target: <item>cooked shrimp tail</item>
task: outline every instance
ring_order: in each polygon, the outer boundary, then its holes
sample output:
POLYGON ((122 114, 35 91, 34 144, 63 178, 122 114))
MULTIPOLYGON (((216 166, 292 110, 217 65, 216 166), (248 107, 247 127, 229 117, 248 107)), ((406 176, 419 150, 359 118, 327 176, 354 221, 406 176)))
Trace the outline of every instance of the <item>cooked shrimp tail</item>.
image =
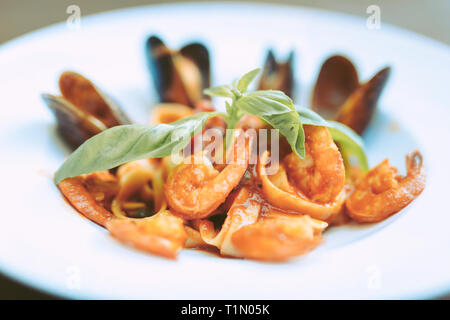
POLYGON ((239 250, 245 258, 269 261, 283 261, 293 257, 305 254, 313 249, 322 242, 321 232, 328 226, 325 222, 315 220, 306 215, 302 216, 280 216, 263 219, 253 224, 246 225, 233 234, 232 241, 237 250, 239 250))
POLYGON ((359 222, 376 222, 381 221, 401 210, 409 204, 420 195, 425 186, 425 172, 422 155, 417 150, 407 155, 406 160, 407 175, 403 177, 398 174, 396 168, 390 165, 387 159, 371 170, 367 174, 359 184, 355 186, 355 190, 347 200, 346 205, 347 210, 350 217, 359 222))
POLYGON ((162 210, 150 218, 136 219, 113 219, 105 224, 112 236, 121 242, 132 246, 137 249, 168 258, 175 259, 184 246, 187 236, 182 219, 173 215, 168 210, 162 210))
POLYGON ((341 155, 326 127, 305 125, 305 144, 306 154, 304 159, 300 159, 296 154, 292 153, 285 157, 276 174, 269 176, 265 167, 268 157, 268 152, 263 153, 258 164, 258 170, 262 185, 262 192, 267 201, 278 208, 295 211, 299 214, 307 214, 314 218, 328 221, 341 210, 346 196, 345 183, 345 170, 341 155))
POLYGON ((85 184, 86 180, 84 177, 76 177, 72 178, 68 178, 60 182, 58 186, 62 193, 73 206, 82 214, 89 219, 102 226, 105 226, 106 222, 110 220, 113 216, 111 212, 106 209, 101 204, 89 190, 85 184))

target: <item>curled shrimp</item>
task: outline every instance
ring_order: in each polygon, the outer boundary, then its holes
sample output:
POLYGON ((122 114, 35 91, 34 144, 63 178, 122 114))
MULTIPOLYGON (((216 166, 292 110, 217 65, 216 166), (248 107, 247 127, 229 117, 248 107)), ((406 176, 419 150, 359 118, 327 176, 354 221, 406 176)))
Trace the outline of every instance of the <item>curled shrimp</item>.
POLYGON ((224 202, 231 191, 237 186, 245 172, 248 164, 249 157, 249 153, 252 148, 253 142, 252 136, 247 136, 244 131, 239 131, 236 141, 244 138, 246 143, 236 143, 231 161, 220 172, 214 168, 211 162, 201 152, 192 156, 185 162, 174 168, 165 185, 164 191, 166 200, 170 208, 177 214, 187 219, 197 219, 206 217, 219 207, 220 204, 224 202))
POLYGON ((137 249, 168 258, 175 259, 183 247, 188 237, 184 228, 183 219, 173 215, 168 210, 162 210, 150 218, 134 219, 127 218, 123 219, 117 218, 111 220, 106 223, 106 227, 112 236, 121 242, 137 249))
POLYGON ((346 207, 350 217, 359 222, 377 222, 385 219, 405 207, 421 194, 425 186, 425 173, 422 156, 419 151, 415 151, 406 156, 406 161, 407 175, 404 177, 400 176, 396 168, 390 165, 387 159, 368 172, 361 182, 355 186, 355 190, 346 201, 346 207))
POLYGON ((296 216, 284 214, 269 213, 269 215, 260 220, 256 223, 244 226, 237 231, 232 236, 232 242, 236 249, 246 258, 268 261, 283 261, 293 257, 305 254, 315 248, 322 240, 321 233, 327 227, 327 223, 313 219, 306 215, 300 216, 296 216))
POLYGON ((104 201, 112 197, 117 193, 118 187, 117 179, 107 171, 102 172, 97 172, 87 175, 65 179, 58 184, 58 187, 66 198, 79 212, 92 221, 102 226, 113 217, 112 213, 104 208, 104 201))
POLYGON ((241 188, 238 192, 227 214, 227 216, 220 230, 220 231, 215 230, 212 222, 208 220, 199 220, 198 227, 202 239, 208 244, 217 247, 222 255, 237 257, 244 257, 234 246, 231 240, 233 234, 243 226, 256 222, 259 216, 261 205, 257 200, 253 198, 253 194, 248 188, 241 188))
POLYGON ((274 175, 268 176, 265 165, 269 155, 267 151, 263 153, 258 164, 258 170, 262 185, 262 192, 267 201, 273 205, 282 209, 295 211, 301 214, 307 214, 316 219, 323 220, 329 220, 340 211, 345 200, 346 195, 345 184, 345 171, 342 158, 328 131, 325 127, 305 126, 306 139, 305 148, 305 159, 300 159, 296 154, 289 154, 274 175))
POLYGON ((301 159, 294 152, 285 157, 284 162, 287 170, 290 174, 291 180, 298 189, 312 201, 320 203, 328 203, 334 200, 341 192, 345 184, 345 171, 342 157, 328 130, 324 127, 304 125, 305 137, 305 158, 301 159))

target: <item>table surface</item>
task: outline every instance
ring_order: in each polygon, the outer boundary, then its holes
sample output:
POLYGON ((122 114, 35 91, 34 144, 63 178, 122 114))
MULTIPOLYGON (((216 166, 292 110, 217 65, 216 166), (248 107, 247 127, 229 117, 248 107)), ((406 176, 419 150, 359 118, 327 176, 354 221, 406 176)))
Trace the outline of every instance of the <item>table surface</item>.
MULTIPOLYGON (((421 0, 333 0, 247 0, 248 2, 271 3, 277 3, 310 7, 346 13, 366 18, 368 17, 367 8, 372 5, 377 5, 380 9, 381 24, 387 23, 411 30, 450 45, 450 20, 448 16, 450 9, 450 1, 444 0, 425 1, 421 0)), ((80 7, 82 16, 115 9, 150 4, 181 2, 189 2, 185 0, 103 0, 99 1, 83 0, 42 0, 38 1, 20 0, 0 0, 0 44, 35 29, 66 20, 69 15, 66 11, 69 6, 75 4, 80 7)), ((195 0, 199 2, 210 2, 215 0, 195 0)))
POLYGON ((22 299, 31 300, 29 299, 38 300, 49 300, 58 299, 55 297, 47 294, 28 287, 15 281, 8 278, 1 274, 0 275, 0 300, 9 300, 13 299, 15 300, 22 299))
MULTIPOLYGON (((384 0, 343 0, 339 1, 329 0, 286 0, 278 1, 262 0, 254 2, 268 3, 273 2, 305 6, 347 13, 367 18, 366 8, 370 5, 378 5, 381 10, 381 23, 390 23, 417 32, 444 43, 450 45, 450 20, 446 17, 450 9, 450 1, 444 0, 435 0, 426 4, 419 0, 398 0, 394 1, 384 0)), ((61 0, 57 1, 49 0, 32 1, 20 0, 1 0, 0 5, 0 44, 23 34, 44 26, 65 20, 68 15, 65 11, 69 5, 73 4, 73 0, 61 0)), ((58 299, 56 297, 37 291, 6 277, 0 273, 0 299, 58 299)), ((142 5, 142 1, 136 0, 117 0, 99 1, 79 0, 75 3, 80 7, 82 16, 120 8, 142 5)), ((144 3, 152 3, 185 2, 178 0, 151 0, 144 3)), ((449 294, 439 299, 450 299, 449 294)))

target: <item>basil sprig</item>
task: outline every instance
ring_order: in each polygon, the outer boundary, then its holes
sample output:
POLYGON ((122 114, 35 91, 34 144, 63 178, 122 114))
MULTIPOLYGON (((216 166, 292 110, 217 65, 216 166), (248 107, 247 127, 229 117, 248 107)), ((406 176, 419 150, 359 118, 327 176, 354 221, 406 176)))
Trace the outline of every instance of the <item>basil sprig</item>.
MULTIPOLYGON (((249 85, 261 69, 256 69, 249 72, 239 79, 234 86, 227 85, 210 88, 205 90, 205 94, 212 96, 228 98, 232 98, 231 105, 228 101, 226 105, 227 113, 227 128, 233 128, 243 115, 247 114, 256 115, 276 129, 284 136, 294 152, 298 155, 303 158, 305 153, 304 146, 304 133, 301 121, 297 114, 291 99, 281 91, 275 90, 261 90, 248 93, 246 92, 249 85)), ((230 142, 227 135, 226 143, 230 142)))
MULTIPOLYGON (((340 146, 343 153, 355 156, 363 169, 367 170, 367 162, 364 152, 361 138, 349 128, 339 123, 327 121, 309 109, 294 106, 292 100, 281 91, 271 90, 266 90, 247 92, 248 87, 260 71, 256 69, 247 73, 232 85, 225 85, 206 89, 205 94, 212 96, 227 98, 232 100, 226 102, 226 113, 216 112, 208 112, 198 113, 169 124, 147 125, 140 125, 136 124, 117 126, 106 130, 85 141, 76 151, 72 153, 55 174, 55 182, 58 183, 67 178, 98 171, 110 169, 131 161, 148 158, 161 158, 178 152, 187 146, 193 136, 200 132, 208 119, 217 116, 224 116, 228 129, 233 129, 245 113, 257 116, 280 132, 286 139, 295 153, 303 158, 305 154, 304 144, 305 140, 302 124, 317 125, 327 127, 334 139, 340 146)), ((230 139, 229 130, 225 141, 230 139)))

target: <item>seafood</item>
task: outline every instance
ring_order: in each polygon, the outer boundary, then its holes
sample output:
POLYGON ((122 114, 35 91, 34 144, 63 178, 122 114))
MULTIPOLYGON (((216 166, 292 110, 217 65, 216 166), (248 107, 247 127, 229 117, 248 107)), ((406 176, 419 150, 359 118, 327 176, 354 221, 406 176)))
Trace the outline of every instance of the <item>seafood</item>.
POLYGON ((280 90, 290 97, 292 97, 294 84, 293 67, 294 53, 295 52, 291 51, 286 61, 279 63, 275 58, 273 51, 269 50, 267 54, 261 77, 259 83, 258 90, 265 90, 269 89, 276 90, 280 90))
POLYGON ((58 132, 67 144, 73 148, 75 148, 82 144, 84 141, 106 129, 118 125, 131 123, 128 118, 114 101, 102 92, 91 82, 80 74, 70 71, 66 71, 61 74, 59 81, 59 87, 62 94, 61 97, 48 94, 42 94, 43 99, 54 114, 57 120, 57 128, 58 132))
MULTIPOLYGON (((212 100, 203 96, 203 89, 210 85, 210 70, 208 49, 199 43, 190 44, 176 51, 171 50, 158 38, 152 35, 147 42, 148 63, 161 103, 156 106, 150 126, 134 125, 117 127, 89 140, 68 158, 55 174, 55 183, 73 207, 90 220, 106 228, 114 239, 140 250, 175 260, 182 248, 201 248, 229 257, 270 261, 284 261, 307 253, 322 242, 322 234, 328 226, 346 223, 352 219, 360 223, 381 221, 402 209, 419 196, 425 185, 425 173, 422 156, 417 150, 406 157, 407 175, 403 176, 386 160, 369 171, 362 141, 352 130, 336 122, 327 122, 314 112, 294 105, 291 99, 275 89, 291 95, 293 88, 293 51, 285 62, 277 62, 271 49, 268 53, 258 91, 248 93, 247 88, 259 69, 249 72, 231 85, 218 86, 207 91, 210 95, 229 98, 224 112, 207 113, 215 110, 212 100)), ((314 90, 313 107, 326 117, 348 125, 360 133, 366 128, 375 111, 375 106, 389 75, 390 68, 383 69, 367 82, 360 85, 355 66, 343 56, 333 56, 323 64, 314 90)), ((130 122, 117 106, 87 79, 73 72, 64 72, 58 83, 63 96, 42 95, 56 116, 60 133, 66 142, 76 146, 105 129, 130 122)))
POLYGON ((285 157, 277 172, 271 176, 267 174, 265 165, 269 155, 268 150, 263 153, 258 163, 258 170, 262 185, 262 194, 273 205, 286 210, 292 210, 301 214, 307 214, 314 218, 321 220, 329 220, 340 211, 346 196, 345 183, 345 171, 342 158, 330 135, 325 127, 309 126, 305 125, 305 159, 300 159, 296 154, 290 154, 285 157))
POLYGON ((223 203, 229 194, 237 185, 246 171, 249 158, 249 154, 253 147, 253 136, 247 137, 243 131, 235 130, 236 145, 233 149, 233 153, 229 162, 224 169, 220 172, 214 168, 210 160, 205 157, 202 152, 193 155, 183 163, 174 168, 165 185, 165 197, 169 206, 174 212, 187 219, 197 219, 205 217, 212 213, 222 203, 223 203), (237 143, 243 139, 245 139, 245 143, 237 143))
POLYGON ((367 174, 360 183, 355 186, 355 190, 346 201, 346 207, 351 218, 359 222, 377 222, 385 219, 405 207, 421 194, 425 186, 425 174, 422 156, 417 150, 406 156, 406 161, 407 175, 404 177, 400 176, 396 168, 390 165, 387 159, 371 170, 367 174))
POLYGON ((111 212, 106 209, 98 200, 103 200, 104 197, 99 198, 94 195, 102 192, 106 194, 110 193, 109 197, 113 196, 117 191, 118 189, 117 181, 107 176, 107 174, 99 175, 96 173, 87 176, 96 175, 95 180, 100 180, 104 182, 102 184, 96 183, 96 188, 87 189, 93 183, 86 182, 90 180, 84 176, 68 178, 60 182, 58 186, 62 193, 71 204, 81 213, 89 219, 100 225, 105 226, 107 221, 111 220, 113 216, 111 212))
POLYGON ((321 242, 321 232, 327 227, 327 223, 304 216, 287 214, 271 209, 267 211, 267 203, 257 193, 246 187, 242 187, 235 192, 231 206, 228 210, 226 218, 221 227, 220 231, 216 230, 212 221, 205 219, 197 221, 196 225, 204 242, 219 249, 221 255, 235 257, 271 261, 282 261, 308 252, 321 242))
POLYGON ((388 79, 390 74, 390 67, 385 67, 374 75, 370 80, 360 85, 357 72, 352 62, 348 59, 342 56, 336 55, 329 58, 324 62, 319 73, 314 89, 312 103, 312 108, 325 118, 331 120, 335 120, 345 124, 361 135, 370 122, 375 112, 377 102, 388 79))
POLYGON ((187 235, 183 223, 182 219, 173 215, 168 210, 162 210, 151 217, 139 219, 114 219, 107 222, 106 227, 112 236, 121 242, 140 250, 159 255, 171 259, 175 259, 183 247, 187 239, 187 235))
POLYGON ((202 43, 192 43, 185 46, 177 51, 173 51, 168 48, 161 39, 155 36, 150 36, 147 41, 147 47, 146 51, 149 68, 158 94, 161 102, 166 102, 177 103, 194 108, 196 103, 201 100, 205 99, 202 90, 210 86, 210 62, 208 50, 202 43))
POLYGON ((328 58, 323 64, 320 70, 313 92, 312 107, 322 115, 325 119, 334 119, 345 101, 358 86, 359 82, 357 71, 355 67, 351 61, 345 57, 337 55, 328 58))
POLYGON ((305 139, 305 159, 300 159, 296 154, 292 153, 284 158, 286 169, 290 174, 291 179, 297 188, 311 200, 320 203, 327 203, 333 201, 341 192, 345 184, 345 171, 343 161, 341 155, 328 130, 324 127, 304 125, 305 139))
POLYGON ((187 235, 187 239, 185 243, 185 248, 196 248, 207 247, 208 245, 202 238, 199 231, 189 226, 185 226, 185 230, 187 235))
MULTIPOLYGON (((185 117, 193 115, 197 112, 210 112, 215 111, 215 108, 211 105, 209 101, 205 100, 199 100, 195 105, 195 109, 181 104, 173 103, 162 103, 155 106, 155 110, 152 115, 151 119, 151 123, 155 124, 164 123, 169 123, 177 121, 185 117)), ((226 126, 225 121, 223 117, 218 116, 208 119, 203 129, 205 131, 212 128, 220 130, 225 132, 226 126)))
POLYGON ((245 188, 240 188, 232 205, 228 211, 227 216, 220 230, 221 231, 216 231, 212 222, 208 220, 201 220, 198 224, 198 229, 203 240, 208 244, 219 248, 222 255, 237 257, 242 257, 242 255, 234 246, 231 240, 234 233, 245 225, 251 224, 257 221, 261 207, 261 203, 255 199, 252 199, 253 195, 249 189, 245 188))
POLYGON ((322 204, 311 201, 289 183, 286 172, 283 166, 279 166, 279 171, 275 174, 269 177, 266 172, 266 167, 262 164, 268 160, 268 151, 266 151, 262 154, 258 166, 258 170, 262 184, 262 193, 267 201, 273 205, 282 209, 292 211, 298 214, 307 214, 316 219, 326 221, 330 220, 339 213, 346 198, 346 192, 344 188, 339 195, 330 203, 322 204))
POLYGON ((244 226, 237 231, 232 236, 232 242, 235 247, 245 258, 269 261, 283 261, 293 257, 305 254, 315 248, 322 240, 321 233, 327 227, 327 223, 313 219, 306 215, 301 216, 297 216, 269 213, 269 217, 266 217, 255 223, 244 226))
POLYGON ((82 176, 83 180, 83 184, 88 192, 93 195, 96 201, 106 208, 110 208, 113 199, 119 192, 119 182, 116 176, 112 174, 108 171, 101 171, 88 174, 82 176))

